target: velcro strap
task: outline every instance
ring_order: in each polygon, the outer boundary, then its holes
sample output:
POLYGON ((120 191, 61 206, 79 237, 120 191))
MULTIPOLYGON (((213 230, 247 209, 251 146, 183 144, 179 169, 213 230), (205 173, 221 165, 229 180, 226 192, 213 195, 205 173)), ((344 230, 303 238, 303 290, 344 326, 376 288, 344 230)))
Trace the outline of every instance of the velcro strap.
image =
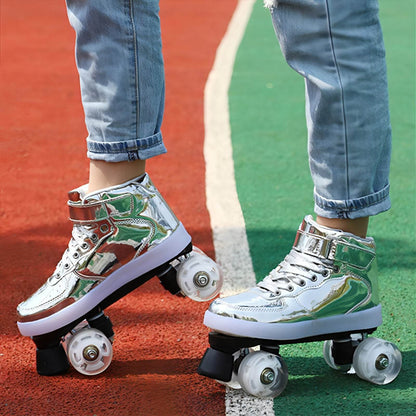
POLYGON ((78 204, 72 204, 70 200, 68 203, 70 220, 74 222, 93 222, 102 220, 109 217, 109 215, 105 204, 101 203, 84 205, 78 204))
POLYGON ((299 251, 323 259, 331 259, 331 255, 332 241, 320 235, 307 233, 301 230, 298 230, 295 241, 293 247, 299 251))
POLYGON ((375 251, 365 249, 365 248, 350 244, 344 241, 337 241, 336 244, 336 249, 334 255, 335 259, 340 262, 347 263, 350 265, 360 269, 366 269, 371 263, 375 257, 375 251))
POLYGON ((302 252, 322 259, 335 260, 339 262, 346 263, 357 268, 364 269, 368 267, 375 257, 375 252, 369 249, 351 244, 346 241, 336 239, 332 239, 322 235, 310 234, 302 230, 298 230, 294 245, 294 248, 302 252))

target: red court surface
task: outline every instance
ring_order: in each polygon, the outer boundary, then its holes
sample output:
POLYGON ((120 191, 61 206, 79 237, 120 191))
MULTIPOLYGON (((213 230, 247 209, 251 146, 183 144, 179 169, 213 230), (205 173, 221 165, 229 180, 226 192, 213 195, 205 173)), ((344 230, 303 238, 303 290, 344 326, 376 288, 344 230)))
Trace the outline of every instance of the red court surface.
MULTIPOLYGON (((105 373, 95 377, 83 376, 72 370, 66 375, 51 378, 38 376, 35 370, 35 347, 31 340, 20 336, 15 323, 15 306, 41 285, 53 270, 69 240, 71 227, 67 219, 66 192, 86 182, 88 166, 84 139, 86 135, 73 52, 75 35, 67 22, 64 1, 1 0, 0 98, 0 275, 1 283, 0 306, 0 414, 17 416, 24 415, 224 415, 224 392, 221 386, 197 375, 195 371, 207 343, 207 330, 201 323, 207 305, 175 297, 164 291, 155 278, 108 309, 116 334, 113 363, 105 373)), ((214 254, 205 197, 203 146, 203 95, 204 85, 214 60, 216 49, 225 31, 236 4, 236 0, 215 1, 215 7, 208 7, 205 1, 165 0, 160 3, 167 80, 166 111, 163 128, 168 153, 148 163, 148 169, 153 180, 193 237, 194 243, 210 255, 214 254)))

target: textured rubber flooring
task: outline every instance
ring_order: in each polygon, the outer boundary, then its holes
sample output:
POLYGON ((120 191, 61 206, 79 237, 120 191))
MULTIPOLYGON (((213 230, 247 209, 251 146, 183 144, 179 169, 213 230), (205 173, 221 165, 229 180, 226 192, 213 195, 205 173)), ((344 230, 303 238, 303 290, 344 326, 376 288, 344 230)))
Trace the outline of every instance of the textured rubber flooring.
MULTIPOLYGON (((67 222, 66 191, 87 182, 86 137, 73 54, 74 35, 67 21, 64 2, 23 0, 18 3, 8 0, 2 0, 1 8, 0 225, 0 414, 17 416, 30 415, 194 415, 219 415, 224 413, 223 387, 196 375, 195 370, 207 344, 207 330, 202 324, 202 317, 207 305, 171 296, 152 280, 108 309, 116 334, 113 364, 104 374, 89 378, 72 371, 63 376, 48 378, 38 376, 35 370, 35 349, 31 340, 20 336, 15 325, 15 306, 40 286, 53 270, 69 240, 71 225, 67 222)), ((203 147, 203 92, 206 79, 213 62, 216 48, 223 35, 236 4, 236 0, 223 0, 211 9, 202 1, 169 0, 161 2, 161 13, 167 83, 165 116, 163 130, 169 152, 148 164, 151 177, 194 238, 194 243, 212 256, 213 250, 208 215, 205 205, 203 147)))
MULTIPOLYGON (((73 54, 73 33, 67 22, 63 2, 22 0, 18 5, 10 0, 1 1, 0 87, 0 304, 0 415, 219 415, 224 414, 223 389, 218 384, 195 375, 195 370, 206 344, 206 330, 201 323, 206 305, 172 297, 153 280, 108 309, 116 330, 115 359, 106 373, 89 379, 72 371, 65 376, 46 378, 37 376, 34 365, 34 346, 31 341, 20 336, 15 325, 15 305, 39 287, 52 270, 66 246, 70 232, 66 208, 66 191, 86 181, 85 131, 73 54)), ((385 323, 376 334, 397 343, 403 352, 403 370, 395 383, 384 387, 373 386, 356 378, 334 373, 323 363, 320 344, 288 346, 283 349, 290 371, 289 385, 283 395, 275 400, 275 413, 289 416, 315 414, 411 415, 415 413, 416 391, 414 376, 416 370, 413 280, 415 276, 415 168, 414 3, 407 0, 398 8, 382 0, 381 11, 387 48, 394 141, 392 172, 392 210, 372 222, 370 231, 377 239, 385 323)), ((244 140, 234 150, 239 192, 246 220, 255 270, 259 279, 287 253, 302 215, 312 211, 311 188, 306 159, 302 80, 282 63, 268 15, 258 2, 238 57, 230 102, 243 116, 232 115, 233 140, 244 140), (264 148, 274 141, 275 151, 255 153, 250 142, 254 137, 264 148)), ((168 0, 160 2, 167 81, 166 111, 163 130, 169 153, 148 164, 152 178, 193 236, 196 244, 212 255, 213 251, 208 216, 205 206, 203 156, 203 88, 217 48, 237 0, 221 0, 211 10, 203 1, 168 0)))

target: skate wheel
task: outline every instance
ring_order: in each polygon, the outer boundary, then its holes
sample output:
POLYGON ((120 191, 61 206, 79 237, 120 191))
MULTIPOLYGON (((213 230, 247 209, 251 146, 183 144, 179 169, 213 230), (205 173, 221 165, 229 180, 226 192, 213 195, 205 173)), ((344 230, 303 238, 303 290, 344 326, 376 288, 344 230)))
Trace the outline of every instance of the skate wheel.
POLYGON ((68 358, 73 367, 79 372, 86 375, 96 375, 106 370, 110 364, 112 359, 112 345, 110 341, 102 332, 95 328, 85 327, 70 337, 67 344, 67 352, 68 358))
POLYGON ((243 390, 247 393, 254 396, 266 398, 273 398, 279 396, 286 387, 288 379, 288 372, 286 364, 280 357, 273 354, 262 351, 256 351, 247 355, 242 361, 238 370, 238 379, 243 390))
POLYGON ((218 295, 221 289, 223 279, 219 268, 217 264, 200 250, 198 248, 194 247, 193 251, 187 256, 180 260, 179 264, 175 266, 177 271, 177 282, 184 295, 196 301, 207 301, 212 299, 218 295))
POLYGON ((380 385, 388 384, 394 380, 400 372, 402 360, 401 354, 398 348, 393 344, 384 340, 376 338, 366 338, 359 344, 354 353, 353 360, 353 365, 358 376, 367 381, 380 385))
POLYGON ((347 364, 339 365, 335 363, 332 353, 332 350, 334 342, 331 340, 326 340, 323 345, 323 356, 325 361, 329 367, 340 372, 345 374, 350 372, 353 371, 352 365, 351 364, 347 364))

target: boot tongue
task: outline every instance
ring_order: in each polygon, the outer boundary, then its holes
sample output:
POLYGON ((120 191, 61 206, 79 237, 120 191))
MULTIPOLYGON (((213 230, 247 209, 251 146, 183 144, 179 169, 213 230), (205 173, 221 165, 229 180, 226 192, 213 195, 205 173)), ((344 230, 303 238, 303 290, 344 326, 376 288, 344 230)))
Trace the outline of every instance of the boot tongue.
POLYGON ((75 202, 73 203, 79 202, 83 202, 83 200, 85 197, 87 186, 88 185, 84 185, 77 188, 68 192, 68 198, 70 202, 75 202))
POLYGON ((69 201, 76 203, 89 204, 87 203, 97 201, 101 199, 102 199, 103 190, 96 191, 89 193, 87 193, 88 189, 88 184, 85 184, 73 190, 68 193, 69 201))
POLYGON ((98 192, 97 193, 93 193, 89 194, 83 196, 82 201, 85 204, 87 204, 91 202, 97 201, 101 199, 102 199, 102 194, 98 192))
POLYGON ((82 196, 82 203, 86 204, 101 200, 108 199, 108 197, 107 190, 112 188, 108 188, 100 190, 91 192, 92 193, 84 193, 82 196))
POLYGON ((69 192, 68 193, 68 200, 72 202, 80 202, 81 200, 80 193, 78 191, 74 190, 69 192))
POLYGON ((338 236, 345 233, 342 230, 338 229, 333 229, 319 224, 315 221, 313 219, 311 215, 309 215, 304 218, 304 222, 306 225, 306 227, 301 224, 301 228, 305 229, 306 228, 308 232, 312 234, 317 234, 327 237, 325 236, 334 237, 338 236))

